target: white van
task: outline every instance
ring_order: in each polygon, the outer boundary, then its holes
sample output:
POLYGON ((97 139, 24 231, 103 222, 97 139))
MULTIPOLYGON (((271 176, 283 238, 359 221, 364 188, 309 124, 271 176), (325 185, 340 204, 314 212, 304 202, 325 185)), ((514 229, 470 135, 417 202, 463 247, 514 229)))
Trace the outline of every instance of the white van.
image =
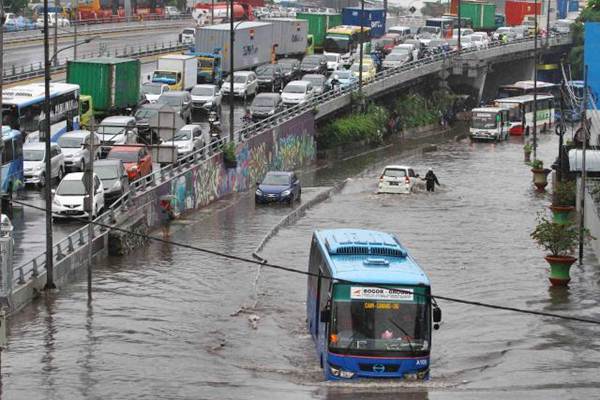
POLYGON ((411 35, 411 28, 407 26, 393 26, 388 29, 388 33, 395 33, 400 35, 401 39, 402 40, 403 40, 410 37, 411 35))

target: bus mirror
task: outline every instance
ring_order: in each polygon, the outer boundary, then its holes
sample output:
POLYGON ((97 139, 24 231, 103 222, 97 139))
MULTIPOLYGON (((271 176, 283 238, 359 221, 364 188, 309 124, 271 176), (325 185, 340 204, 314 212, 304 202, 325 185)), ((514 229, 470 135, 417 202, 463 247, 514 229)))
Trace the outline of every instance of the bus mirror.
POLYGON ((331 312, 329 308, 325 308, 327 309, 322 310, 320 314, 320 322, 324 323, 328 323, 330 320, 331 312))
POLYGON ((442 320, 442 312, 440 308, 439 307, 435 307, 433 310, 433 315, 434 329, 438 329, 439 328, 439 324, 442 320))

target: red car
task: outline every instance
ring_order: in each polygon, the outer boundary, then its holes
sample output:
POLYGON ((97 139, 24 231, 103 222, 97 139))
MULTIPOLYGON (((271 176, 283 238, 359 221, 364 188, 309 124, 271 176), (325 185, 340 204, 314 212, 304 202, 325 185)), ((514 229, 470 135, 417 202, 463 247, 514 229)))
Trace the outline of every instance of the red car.
POLYGON ((129 181, 131 182, 151 173, 152 171, 152 158, 150 153, 144 145, 127 145, 125 146, 116 146, 111 149, 107 155, 107 159, 117 159, 122 161, 127 172, 129 181))

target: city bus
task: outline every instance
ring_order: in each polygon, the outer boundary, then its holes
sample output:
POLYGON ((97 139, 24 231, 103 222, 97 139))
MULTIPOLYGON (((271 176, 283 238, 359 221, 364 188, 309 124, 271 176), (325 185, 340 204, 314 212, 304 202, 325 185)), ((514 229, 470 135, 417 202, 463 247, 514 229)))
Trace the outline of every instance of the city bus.
MULTIPOLYGON (((3 124, 20 131, 26 141, 37 141, 39 137, 39 130, 45 123, 43 108, 45 90, 44 83, 34 83, 3 89, 3 99, 2 112, 3 124)), ((79 110, 80 90, 78 85, 63 83, 50 83, 50 107, 51 141, 56 142, 61 135, 68 131, 79 129, 79 110)))
POLYGON ((333 54, 339 54, 343 64, 347 66, 351 65, 355 54, 359 54, 361 44, 363 47, 363 54, 367 55, 371 52, 370 36, 370 27, 362 27, 362 35, 360 26, 344 25, 340 25, 327 30, 323 49, 324 55, 333 54))
POLYGON ((509 115, 509 109, 505 108, 491 107, 480 107, 472 110, 471 117, 470 138, 472 141, 481 140, 487 141, 489 140, 496 141, 508 139, 510 126, 509 115))
POLYGON ((364 378, 386 378, 429 379, 432 319, 436 330, 441 319, 441 310, 436 306, 432 309, 429 279, 396 238, 389 233, 357 229, 316 230, 312 238, 309 261, 309 275, 307 285, 307 322, 309 331, 315 343, 318 357, 326 380, 344 380, 364 378))
POLYGON ((22 134, 17 130, 12 129, 8 126, 2 126, 2 137, 3 143, 0 178, 0 195, 10 198, 18 190, 24 188, 23 161, 23 145, 22 134))
MULTIPOLYGON (((509 116, 510 124, 509 133, 514 136, 529 135, 533 127, 533 115, 534 95, 525 95, 494 100, 494 104, 498 107, 509 109, 509 116)), ((554 123, 554 97, 550 95, 537 94, 537 127, 545 131, 554 123)))
MULTIPOLYGON (((512 84, 499 86, 497 98, 503 98, 527 95, 534 93, 534 80, 527 80, 525 81, 518 81, 512 84)), ((558 98, 560 95, 560 85, 558 84, 540 81, 538 79, 537 84, 537 94, 550 94, 558 98)))

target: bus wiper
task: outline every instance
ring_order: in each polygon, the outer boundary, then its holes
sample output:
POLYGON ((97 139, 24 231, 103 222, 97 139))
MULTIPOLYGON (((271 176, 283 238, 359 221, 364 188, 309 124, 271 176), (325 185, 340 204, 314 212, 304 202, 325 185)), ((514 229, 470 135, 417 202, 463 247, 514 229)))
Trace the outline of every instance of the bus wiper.
POLYGON ((357 332, 356 332, 351 335, 349 344, 348 345, 344 351, 343 354, 347 356, 353 343, 357 342, 356 341, 355 336, 359 333, 357 332))
POLYGON ((407 332, 399 325, 393 320, 390 318, 389 317, 389 322, 390 322, 404 334, 407 342, 410 348, 412 354, 413 353, 414 354, 415 353, 413 345, 407 332))

